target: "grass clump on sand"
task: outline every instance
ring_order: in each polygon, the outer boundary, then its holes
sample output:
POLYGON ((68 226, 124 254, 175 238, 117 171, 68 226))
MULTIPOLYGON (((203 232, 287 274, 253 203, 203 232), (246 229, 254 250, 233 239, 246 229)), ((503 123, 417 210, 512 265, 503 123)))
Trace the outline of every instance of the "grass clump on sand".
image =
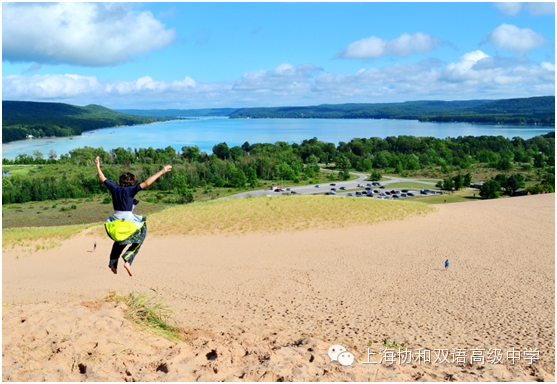
POLYGON ((117 301, 124 302, 127 306, 125 313, 126 318, 136 324, 140 329, 165 338, 171 341, 178 342, 184 341, 181 330, 174 326, 168 324, 171 314, 174 312, 162 303, 162 298, 155 294, 147 292, 143 293, 132 292, 127 296, 123 296, 112 293, 105 298, 105 301, 117 301))
POLYGON ((37 251, 43 249, 49 249, 60 245, 60 241, 66 240, 97 224, 86 224, 82 225, 77 225, 53 227, 16 228, 2 229, 2 248, 19 246, 24 249, 37 251))
POLYGON ((403 205, 399 202, 375 199, 316 196, 275 196, 244 199, 225 199, 176 207, 151 215, 148 221, 150 234, 159 235, 230 233, 293 231, 314 228, 331 228, 357 224, 370 224, 384 221, 405 219, 410 216, 428 214, 436 209, 427 204, 407 202, 403 205))

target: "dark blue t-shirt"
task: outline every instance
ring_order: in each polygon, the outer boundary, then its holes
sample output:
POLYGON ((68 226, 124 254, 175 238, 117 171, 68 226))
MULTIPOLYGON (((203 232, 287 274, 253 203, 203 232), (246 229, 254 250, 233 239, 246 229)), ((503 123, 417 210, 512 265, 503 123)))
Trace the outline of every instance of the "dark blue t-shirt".
POLYGON ((110 191, 112 195, 113 207, 115 211, 132 211, 133 207, 133 203, 134 197, 141 189, 140 183, 130 187, 123 187, 118 185, 114 183, 107 178, 104 183, 110 191))

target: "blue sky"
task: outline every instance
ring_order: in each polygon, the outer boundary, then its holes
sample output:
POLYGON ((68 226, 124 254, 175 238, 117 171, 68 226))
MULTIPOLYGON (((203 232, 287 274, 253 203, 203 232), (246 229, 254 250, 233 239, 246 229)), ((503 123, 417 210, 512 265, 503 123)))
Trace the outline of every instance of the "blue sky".
POLYGON ((2 100, 56 101, 80 105, 94 103, 113 108, 190 108, 313 105, 325 103, 373 103, 415 100, 454 100, 512 98, 555 94, 555 3, 2 3, 2 100))

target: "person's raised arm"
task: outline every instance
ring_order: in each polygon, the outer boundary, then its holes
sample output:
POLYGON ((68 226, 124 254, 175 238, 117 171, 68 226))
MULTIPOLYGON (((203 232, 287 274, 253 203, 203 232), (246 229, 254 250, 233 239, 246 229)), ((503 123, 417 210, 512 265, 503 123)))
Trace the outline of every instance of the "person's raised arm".
POLYGON ((172 167, 171 165, 166 165, 163 169, 140 184, 141 188, 142 189, 146 188, 155 182, 159 177, 168 172, 171 171, 172 167))
POLYGON ((100 158, 98 155, 95 160, 95 163, 99 179, 103 184, 105 180, 106 180, 106 178, 103 173, 100 167, 100 158))

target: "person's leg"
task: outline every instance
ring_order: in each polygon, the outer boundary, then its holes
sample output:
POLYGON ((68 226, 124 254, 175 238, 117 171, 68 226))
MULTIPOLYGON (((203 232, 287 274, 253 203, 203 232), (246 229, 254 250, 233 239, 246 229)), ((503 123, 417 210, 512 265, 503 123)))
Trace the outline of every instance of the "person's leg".
POLYGON ((128 240, 132 241, 131 245, 122 256, 124 260, 124 267, 127 271, 130 277, 132 276, 131 265, 133 263, 134 259, 138 252, 146 236, 147 232, 147 226, 148 225, 144 224, 141 229, 132 235, 128 240))
POLYGON ((122 252, 126 246, 121 244, 117 242, 114 242, 110 256, 109 267, 115 275, 117 272, 118 260, 122 252))
POLYGON ((140 244, 132 244, 121 257, 124 259, 124 267, 127 271, 130 276, 132 276, 131 265, 133 262, 135 257, 139 251, 140 248, 142 244, 138 243, 140 244))

